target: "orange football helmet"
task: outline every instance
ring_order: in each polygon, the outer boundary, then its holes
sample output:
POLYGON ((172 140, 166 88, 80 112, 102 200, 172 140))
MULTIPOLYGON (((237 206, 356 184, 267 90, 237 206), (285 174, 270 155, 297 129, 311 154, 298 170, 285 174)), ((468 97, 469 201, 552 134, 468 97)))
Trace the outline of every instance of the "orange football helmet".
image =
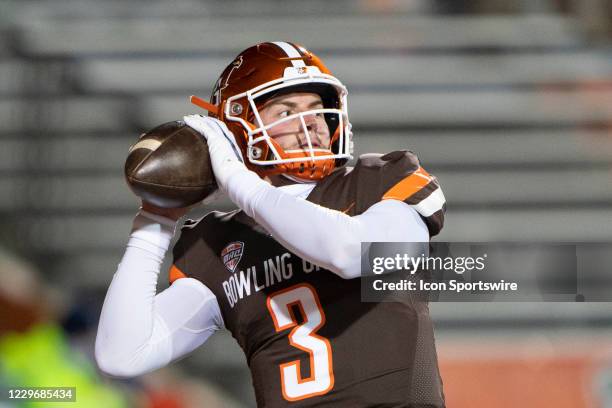
POLYGON ((329 175, 334 168, 344 165, 352 156, 352 133, 347 111, 347 91, 345 86, 333 75, 316 55, 301 46, 286 42, 264 42, 251 47, 240 53, 223 72, 216 83, 209 103, 192 96, 193 103, 209 111, 210 115, 223 121, 233 133, 249 168, 261 175, 281 174, 301 180, 317 180, 329 175), (322 99, 323 107, 293 114, 271 123, 263 124, 259 111, 264 101, 280 93, 303 92, 317 93, 322 99), (268 130, 282 123, 298 119, 308 146, 297 150, 285 150, 268 134, 268 130), (330 145, 314 147, 303 117, 322 113, 330 131, 330 145))

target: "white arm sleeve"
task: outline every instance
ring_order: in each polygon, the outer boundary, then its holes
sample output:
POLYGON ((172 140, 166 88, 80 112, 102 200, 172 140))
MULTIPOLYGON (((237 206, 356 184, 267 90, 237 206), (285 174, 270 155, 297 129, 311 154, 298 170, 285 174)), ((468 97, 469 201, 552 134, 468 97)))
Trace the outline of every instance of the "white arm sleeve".
POLYGON ((233 175, 228 181, 227 192, 231 199, 250 216, 267 229, 282 245, 303 258, 327 269, 346 279, 358 277, 361 272, 361 242, 429 242, 429 235, 427 227, 417 212, 410 206, 398 200, 384 200, 374 205, 362 214, 352 217, 339 211, 331 210, 288 194, 262 180, 254 172, 243 172, 233 175))
POLYGON ((96 339, 95 358, 101 370, 110 375, 120 377, 131 377, 157 369, 187 354, 206 341, 211 334, 223 325, 216 297, 203 283, 191 278, 184 278, 176 281, 167 289, 156 295, 156 285, 162 262, 174 233, 175 224, 171 220, 141 211, 135 220, 126 251, 109 287, 102 310, 96 339))

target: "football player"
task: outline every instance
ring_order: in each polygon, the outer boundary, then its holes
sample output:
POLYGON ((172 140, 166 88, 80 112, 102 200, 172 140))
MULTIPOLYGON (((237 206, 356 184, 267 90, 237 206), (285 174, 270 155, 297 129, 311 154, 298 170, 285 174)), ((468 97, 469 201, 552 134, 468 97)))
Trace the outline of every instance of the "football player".
POLYGON ((301 46, 283 41, 257 44, 240 53, 221 75, 209 103, 198 102, 210 111, 209 116, 189 115, 183 120, 206 137, 218 186, 240 209, 228 213, 212 212, 198 220, 186 222, 174 247, 174 262, 169 272, 170 286, 156 295, 157 278, 178 220, 188 209, 165 210, 145 203, 136 218, 124 256, 112 281, 105 300, 96 341, 96 359, 101 369, 109 374, 124 377, 135 376, 162 367, 196 349, 220 328, 228 329, 244 351, 251 373, 258 406, 435 407, 445 406, 427 303, 409 299, 405 302, 362 303, 360 278, 362 242, 427 242, 442 229, 445 200, 436 178, 428 174, 410 151, 362 155, 352 169, 344 166, 351 157, 352 135, 347 109, 347 89, 314 54, 301 46))

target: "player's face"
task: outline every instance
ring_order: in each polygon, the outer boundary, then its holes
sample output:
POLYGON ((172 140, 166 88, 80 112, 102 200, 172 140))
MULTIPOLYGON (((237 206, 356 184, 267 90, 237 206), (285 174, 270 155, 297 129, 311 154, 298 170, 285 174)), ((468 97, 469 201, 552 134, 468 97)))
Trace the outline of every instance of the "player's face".
MULTIPOLYGON (((267 125, 291 115, 315 109, 323 109, 323 104, 321 98, 317 93, 295 92, 275 97, 266 102, 259 110, 260 116, 264 124, 267 125)), ((285 150, 299 150, 308 148, 305 132, 299 117, 284 122, 268 129, 268 134, 285 150)), ((313 149, 330 149, 330 132, 323 113, 304 115, 304 120, 313 149)))

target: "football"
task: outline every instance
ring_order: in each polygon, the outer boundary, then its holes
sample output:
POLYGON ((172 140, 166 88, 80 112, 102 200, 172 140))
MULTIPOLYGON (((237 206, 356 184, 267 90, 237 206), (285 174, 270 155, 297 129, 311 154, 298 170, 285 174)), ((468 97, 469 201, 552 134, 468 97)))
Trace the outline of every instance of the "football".
POLYGON ((205 138, 181 121, 173 121, 161 125, 141 135, 136 143, 130 148, 125 164, 124 172, 127 183, 132 191, 142 199, 156 206, 164 208, 176 208, 190 206, 204 199, 217 189, 211 165, 209 153, 205 138))

